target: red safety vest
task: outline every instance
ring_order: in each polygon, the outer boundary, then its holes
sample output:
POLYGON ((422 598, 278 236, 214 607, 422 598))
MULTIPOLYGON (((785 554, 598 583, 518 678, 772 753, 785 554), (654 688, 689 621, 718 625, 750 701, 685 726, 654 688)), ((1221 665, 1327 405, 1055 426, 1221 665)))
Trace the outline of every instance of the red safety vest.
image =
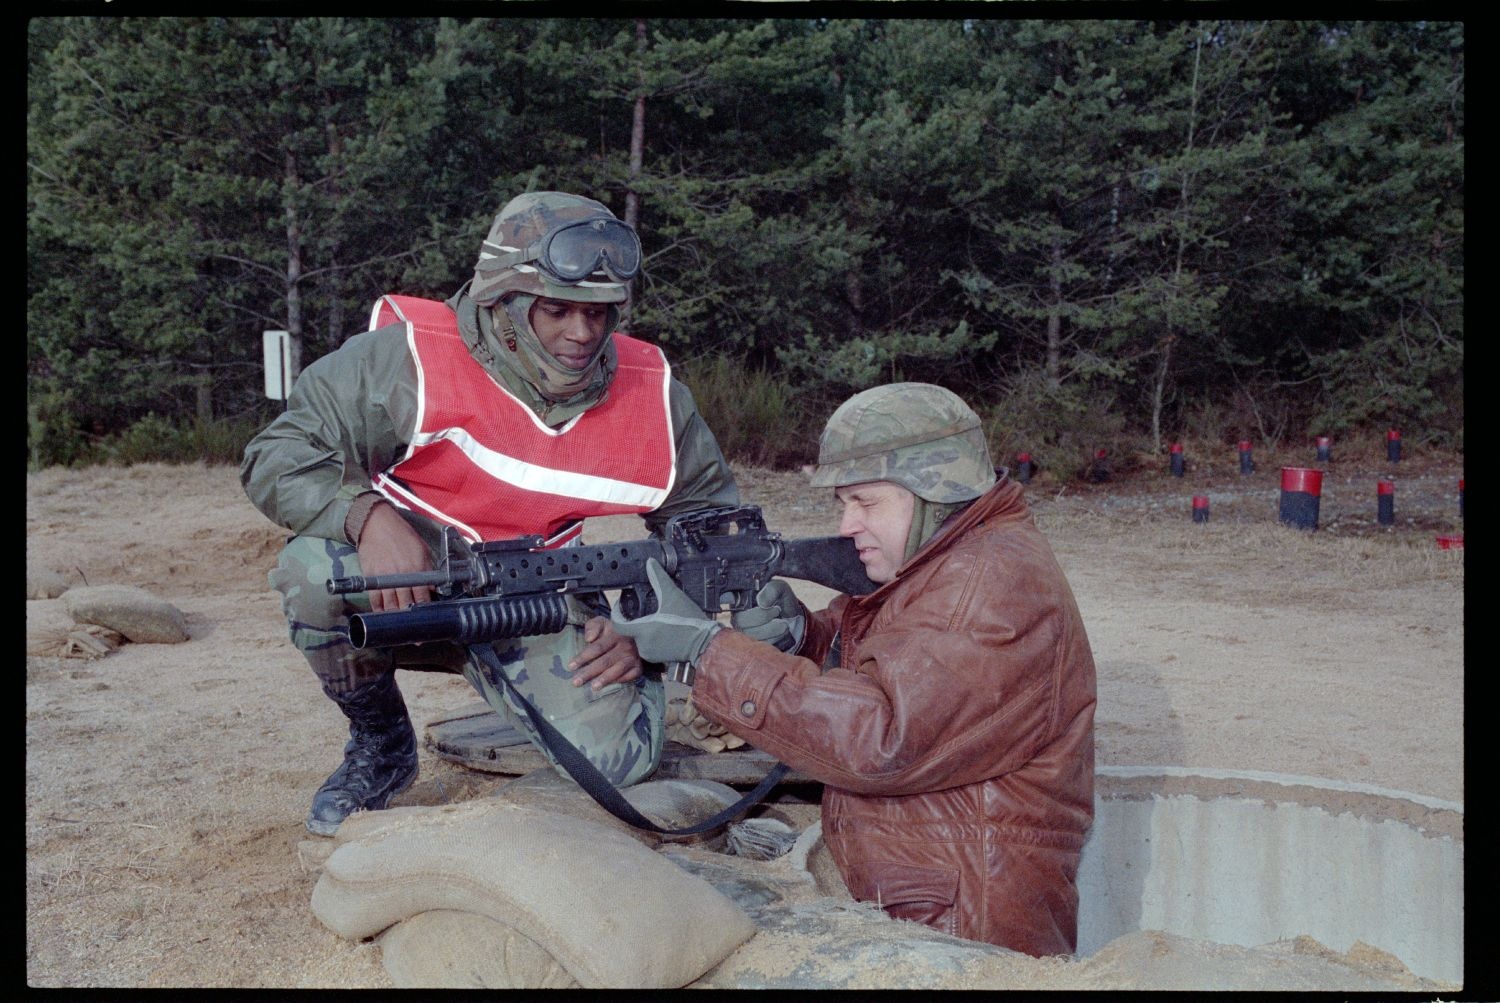
POLYGON ((664 503, 676 477, 674 437, 669 404, 670 369, 659 348, 614 332, 618 365, 604 400, 556 428, 546 426, 530 408, 505 389, 471 356, 459 332, 455 313, 443 302, 387 294, 372 309, 370 329, 398 322, 406 324, 408 342, 417 370, 417 426, 405 455, 373 478, 372 486, 393 503, 451 526, 472 542, 541 534, 549 548, 575 541, 587 516, 650 512, 664 503))

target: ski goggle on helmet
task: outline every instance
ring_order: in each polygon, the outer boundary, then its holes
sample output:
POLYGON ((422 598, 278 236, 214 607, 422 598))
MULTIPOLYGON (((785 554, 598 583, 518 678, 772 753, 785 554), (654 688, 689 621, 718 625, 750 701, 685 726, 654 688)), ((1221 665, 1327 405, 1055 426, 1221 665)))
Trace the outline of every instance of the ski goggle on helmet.
POLYGON ((596 200, 571 193, 546 191, 521 194, 510 200, 496 216, 481 246, 468 294, 481 306, 490 306, 515 293, 570 301, 621 304, 628 302, 630 281, 642 268, 641 246, 633 229, 596 200))
POLYGON ((639 274, 642 256, 640 241, 634 230, 618 219, 596 217, 563 223, 548 230, 541 238, 522 249, 504 249, 485 241, 485 249, 496 253, 491 266, 508 266, 533 265, 555 282, 566 285, 578 284, 596 272, 602 271, 618 282, 628 281, 639 274))

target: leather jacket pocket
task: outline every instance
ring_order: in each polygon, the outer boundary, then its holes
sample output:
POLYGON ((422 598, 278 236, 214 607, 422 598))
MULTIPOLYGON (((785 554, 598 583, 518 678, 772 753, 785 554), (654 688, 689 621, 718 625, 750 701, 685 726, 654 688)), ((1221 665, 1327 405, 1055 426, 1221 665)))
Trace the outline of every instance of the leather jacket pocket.
POLYGON ((848 889, 857 900, 874 902, 882 907, 891 918, 919 922, 951 934, 956 934, 956 904, 959 887, 959 871, 953 868, 913 865, 881 860, 866 860, 861 863, 857 872, 845 875, 848 889))

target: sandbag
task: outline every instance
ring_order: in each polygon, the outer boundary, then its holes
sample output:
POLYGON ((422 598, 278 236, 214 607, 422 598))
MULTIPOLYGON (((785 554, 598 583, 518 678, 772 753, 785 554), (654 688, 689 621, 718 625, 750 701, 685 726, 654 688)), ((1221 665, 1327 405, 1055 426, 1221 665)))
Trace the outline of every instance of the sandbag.
POLYGON ((740 800, 740 793, 728 785, 700 778, 681 778, 646 781, 621 790, 622 796, 637 810, 661 826, 671 828, 685 827, 710 817, 740 800))
POLYGON ((487 916, 448 910, 434 910, 416 914, 390 928, 379 938, 384 968, 397 988, 422 988, 551 989, 578 988, 578 983, 548 952, 514 928, 487 916))
POLYGON ((124 639, 119 633, 96 625, 78 623, 61 599, 37 599, 26 602, 26 652, 27 656, 94 659, 102 657, 116 649, 124 639))
MULTIPOLYGON (((548 765, 506 783, 491 799, 537 810, 584 819, 609 827, 652 848, 658 845, 664 837, 648 830, 638 829, 618 819, 594 801, 575 781, 562 776, 548 765)), ((698 777, 647 781, 618 790, 626 802, 664 828, 682 828, 704 820, 739 800, 740 792, 725 784, 698 777)), ((335 843, 364 837, 395 820, 415 815, 419 817, 425 808, 410 805, 377 812, 357 812, 348 817, 335 834, 335 843)), ((673 837, 718 848, 724 846, 725 832, 721 829, 690 837, 673 837)))
POLYGON ((184 616, 176 607, 138 587, 122 585, 103 585, 71 588, 61 598, 76 621, 108 628, 121 634, 129 641, 141 643, 180 643, 189 639, 184 616))
MULTIPOLYGON (((328 927, 347 939, 369 938, 418 913, 445 910, 483 915, 511 928, 540 947, 584 988, 677 988, 692 982, 752 936, 756 929, 745 912, 707 882, 676 867, 630 836, 587 820, 489 799, 414 811, 369 813, 386 818, 362 823, 328 858, 312 895, 313 913, 328 927)), ((340 836, 358 816, 353 816, 340 827, 340 836)))

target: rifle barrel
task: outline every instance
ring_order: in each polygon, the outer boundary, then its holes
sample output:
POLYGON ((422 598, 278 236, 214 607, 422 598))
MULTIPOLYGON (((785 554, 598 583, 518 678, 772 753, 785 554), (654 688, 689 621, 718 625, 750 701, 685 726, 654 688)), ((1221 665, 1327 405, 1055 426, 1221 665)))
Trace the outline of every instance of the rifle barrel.
POLYGON ((376 576, 357 576, 329 579, 325 585, 330 594, 344 594, 416 587, 420 586, 435 587, 464 583, 448 572, 430 571, 376 576))

